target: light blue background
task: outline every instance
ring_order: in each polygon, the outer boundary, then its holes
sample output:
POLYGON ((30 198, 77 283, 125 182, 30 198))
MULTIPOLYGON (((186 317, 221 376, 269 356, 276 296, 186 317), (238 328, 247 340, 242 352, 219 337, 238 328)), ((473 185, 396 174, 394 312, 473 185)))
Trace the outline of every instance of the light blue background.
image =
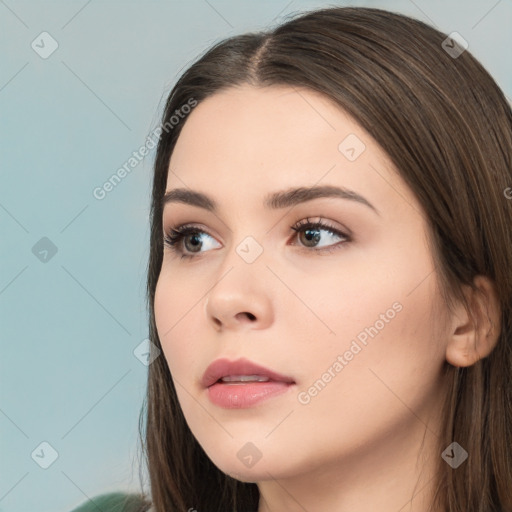
POLYGON ((102 200, 94 199, 93 188, 101 186, 141 146, 158 121, 166 94, 186 64, 219 38, 272 25, 294 11, 330 5, 362 5, 400 11, 430 23, 447 33, 457 30, 469 43, 469 49, 487 67, 509 98, 512 94, 511 50, 512 46, 512 3, 508 0, 439 1, 423 0, 347 2, 214 0, 170 1, 0 1, 0 217, 1 239, 0 296, 1 323, 0 458, 0 512, 67 512, 87 498, 106 491, 138 489, 137 434, 138 417, 145 389, 147 368, 132 352, 148 336, 144 294, 149 235, 148 216, 153 152, 102 200), (48 59, 42 59, 30 46, 42 31, 48 31, 60 46, 48 59), (40 468, 30 455, 44 440, 58 452, 58 459, 47 469, 40 468), (44 264, 31 251, 41 237, 48 237, 59 251, 44 264))

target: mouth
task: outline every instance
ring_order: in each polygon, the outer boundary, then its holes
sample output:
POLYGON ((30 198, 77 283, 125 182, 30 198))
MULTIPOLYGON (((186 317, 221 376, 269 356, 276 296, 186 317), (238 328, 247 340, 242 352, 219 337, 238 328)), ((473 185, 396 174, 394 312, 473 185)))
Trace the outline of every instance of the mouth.
POLYGON ((230 409, 246 408, 253 406, 262 401, 283 393, 289 390, 296 383, 292 378, 278 373, 245 359, 239 359, 235 361, 230 361, 226 359, 217 359, 206 370, 201 381, 211 402, 220 407, 230 409))
POLYGON ((228 384, 242 384, 248 382, 267 382, 271 379, 268 377, 257 375, 241 375, 237 376, 229 376, 223 377, 216 382, 222 382, 228 384))

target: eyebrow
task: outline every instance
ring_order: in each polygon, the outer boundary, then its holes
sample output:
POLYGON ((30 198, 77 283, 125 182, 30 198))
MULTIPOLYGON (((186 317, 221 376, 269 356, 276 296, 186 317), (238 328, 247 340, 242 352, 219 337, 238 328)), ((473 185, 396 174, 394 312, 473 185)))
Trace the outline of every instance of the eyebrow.
MULTIPOLYGON (((294 206, 304 202, 319 198, 339 198, 356 202, 364 205, 370 208, 379 216, 380 214, 376 207, 371 204, 367 199, 354 191, 344 188, 326 185, 322 186, 292 188, 282 191, 271 193, 266 196, 264 200, 264 207, 271 209, 280 209, 294 206)), ((165 193, 162 199, 162 209, 167 204, 175 202, 182 203, 202 208, 212 212, 217 212, 218 206, 215 200, 204 193, 185 188, 175 188, 165 193)))

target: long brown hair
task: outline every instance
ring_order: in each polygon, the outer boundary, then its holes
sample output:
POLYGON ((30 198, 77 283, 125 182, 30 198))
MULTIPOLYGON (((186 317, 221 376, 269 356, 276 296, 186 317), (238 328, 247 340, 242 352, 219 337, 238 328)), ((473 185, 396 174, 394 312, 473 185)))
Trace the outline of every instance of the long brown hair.
MULTIPOLYGON (((502 92, 483 66, 467 51, 455 57, 441 44, 448 36, 415 19, 376 8, 333 8, 303 13, 272 30, 235 36, 217 43, 184 72, 170 92, 162 119, 163 130, 157 147, 152 194, 150 248, 148 267, 147 296, 150 319, 149 338, 161 350, 155 322, 153 303, 163 255, 161 200, 165 191, 169 161, 186 116, 175 117, 184 105, 199 102, 223 89, 244 83, 260 87, 283 85, 308 88, 329 97, 360 124, 387 153, 427 214, 432 248, 445 297, 464 299, 462 285, 474 287, 473 280, 478 274, 489 277, 495 285, 501 309, 501 331, 497 345, 490 355, 467 368, 458 368, 446 363, 448 387, 433 506, 449 512, 512 512, 512 202, 505 192, 512 186, 512 112, 502 92), (464 464, 454 470, 441 458, 441 452, 455 440, 471 455, 464 464)), ((152 505, 157 512, 185 511, 196 508, 199 512, 257 511, 259 496, 257 484, 239 482, 221 472, 205 454, 186 424, 165 358, 160 355, 149 367, 147 394, 141 413, 140 431, 150 479, 152 505)))

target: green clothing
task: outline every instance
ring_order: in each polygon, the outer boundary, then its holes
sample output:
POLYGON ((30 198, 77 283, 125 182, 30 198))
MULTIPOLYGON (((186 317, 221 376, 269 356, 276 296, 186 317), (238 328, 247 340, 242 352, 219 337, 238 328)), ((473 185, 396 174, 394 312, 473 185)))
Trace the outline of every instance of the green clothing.
POLYGON ((151 512, 150 504, 139 494, 131 494, 120 492, 114 492, 100 495, 92 498, 71 511, 72 512, 151 512))

